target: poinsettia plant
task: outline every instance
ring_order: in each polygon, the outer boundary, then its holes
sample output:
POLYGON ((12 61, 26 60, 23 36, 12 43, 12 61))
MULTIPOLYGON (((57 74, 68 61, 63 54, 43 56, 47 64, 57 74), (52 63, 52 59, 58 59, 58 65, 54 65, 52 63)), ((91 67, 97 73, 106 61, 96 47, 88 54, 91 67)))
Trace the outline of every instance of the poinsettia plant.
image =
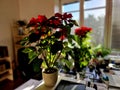
POLYGON ((36 18, 33 17, 30 21, 27 26, 28 29, 29 27, 29 36, 25 37, 22 41, 21 44, 25 46, 31 46, 31 45, 36 48, 34 50, 28 47, 25 48, 24 52, 29 54, 28 55, 31 63, 36 57, 40 56, 43 60, 43 64, 42 64, 46 69, 47 67, 47 72, 50 72, 51 69, 55 67, 55 65, 61 54, 63 49, 64 49, 64 44, 66 43, 65 39, 67 39, 70 35, 71 29, 74 25, 78 26, 77 25, 76 21, 72 19, 72 14, 66 13, 63 14, 57 13, 56 14, 49 18, 48 18, 44 15, 38 15, 38 17, 36 18))
POLYGON ((80 71, 85 67, 87 66, 89 62, 92 57, 93 52, 91 46, 91 40, 90 33, 92 32, 92 28, 84 26, 80 27, 75 29, 75 33, 74 35, 70 35, 68 41, 68 46, 67 48, 69 49, 65 50, 65 52, 68 57, 68 58, 64 59, 63 60, 68 68, 72 65, 74 65, 73 71, 74 69, 75 73, 77 71, 79 72, 80 71), (74 59, 70 61, 72 61, 73 62, 67 61, 69 57, 71 57, 71 59, 74 59), (70 64, 73 63, 75 64, 70 64))

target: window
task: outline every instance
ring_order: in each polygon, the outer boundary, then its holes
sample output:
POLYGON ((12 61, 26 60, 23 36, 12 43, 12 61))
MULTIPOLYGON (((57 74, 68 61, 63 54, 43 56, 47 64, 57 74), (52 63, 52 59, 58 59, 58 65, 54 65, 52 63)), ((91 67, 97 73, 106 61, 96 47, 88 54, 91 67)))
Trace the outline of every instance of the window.
POLYGON ((79 5, 80 7, 79 2, 74 2, 67 4, 63 4, 62 6, 62 10, 63 14, 65 12, 71 13, 72 14, 74 19, 77 20, 79 20, 79 5))
POLYGON ((111 23, 109 19, 111 19, 110 15, 112 14, 109 11, 109 6, 112 5, 111 2, 113 0, 76 0, 78 1, 74 0, 61 0, 62 8, 62 12, 68 12, 73 14, 73 18, 77 20, 79 23, 79 25, 83 25, 93 28, 93 33, 91 35, 93 39, 92 40, 93 45, 95 46, 99 44, 101 44, 105 46, 106 47, 110 48, 110 44, 111 40, 110 42, 111 38, 110 40, 111 34, 111 29, 110 27, 111 23), (70 2, 72 1, 77 1, 75 2, 70 2))
POLYGON ((99 44, 105 45, 104 44, 104 28, 105 30, 104 26, 105 22, 104 24, 105 20, 105 14, 106 4, 106 0, 87 0, 89 1, 85 1, 84 4, 84 25, 90 27, 91 27, 93 28, 92 37, 93 38, 95 39, 92 39, 93 46, 94 44, 95 46, 99 44))

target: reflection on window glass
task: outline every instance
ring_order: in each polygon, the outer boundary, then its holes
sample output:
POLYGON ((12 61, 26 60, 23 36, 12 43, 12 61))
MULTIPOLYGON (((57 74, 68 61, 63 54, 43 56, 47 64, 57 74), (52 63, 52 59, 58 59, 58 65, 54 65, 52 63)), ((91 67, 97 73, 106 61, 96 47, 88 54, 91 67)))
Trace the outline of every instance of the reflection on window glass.
POLYGON ((94 10, 85 11, 85 19, 84 17, 85 21, 85 26, 92 27, 93 28, 92 37, 93 38, 95 39, 91 39, 95 41, 92 41, 94 45, 103 44, 104 40, 104 24, 105 12, 105 8, 102 9, 98 9, 94 10))
POLYGON ((87 9, 100 7, 105 7, 106 5, 106 0, 87 0, 89 1, 85 1, 84 5, 84 9, 87 9))
POLYGON ((75 3, 64 4, 62 7, 62 11, 65 12, 78 11, 79 9, 79 2, 75 2, 75 3))

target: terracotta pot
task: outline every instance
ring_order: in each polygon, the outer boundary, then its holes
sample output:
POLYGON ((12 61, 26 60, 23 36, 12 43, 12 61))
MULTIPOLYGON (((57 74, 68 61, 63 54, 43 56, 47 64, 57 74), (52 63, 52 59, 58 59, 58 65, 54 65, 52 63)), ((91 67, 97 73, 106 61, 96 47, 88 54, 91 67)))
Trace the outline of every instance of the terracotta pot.
POLYGON ((43 71, 45 70, 42 71, 42 75, 44 82, 44 84, 49 87, 53 87, 56 83, 58 78, 58 70, 56 70, 56 71, 52 73, 47 73, 43 71))

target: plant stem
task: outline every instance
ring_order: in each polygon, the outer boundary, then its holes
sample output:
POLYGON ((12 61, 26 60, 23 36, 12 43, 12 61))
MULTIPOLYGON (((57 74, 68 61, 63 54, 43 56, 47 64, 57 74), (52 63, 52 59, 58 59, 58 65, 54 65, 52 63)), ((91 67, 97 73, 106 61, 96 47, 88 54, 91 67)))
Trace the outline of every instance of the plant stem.
POLYGON ((53 64, 53 66, 61 54, 61 50, 59 54, 58 52, 58 55, 55 60, 53 64))
POLYGON ((49 65, 45 56, 44 53, 42 53, 43 57, 48 68, 49 68, 49 65))

